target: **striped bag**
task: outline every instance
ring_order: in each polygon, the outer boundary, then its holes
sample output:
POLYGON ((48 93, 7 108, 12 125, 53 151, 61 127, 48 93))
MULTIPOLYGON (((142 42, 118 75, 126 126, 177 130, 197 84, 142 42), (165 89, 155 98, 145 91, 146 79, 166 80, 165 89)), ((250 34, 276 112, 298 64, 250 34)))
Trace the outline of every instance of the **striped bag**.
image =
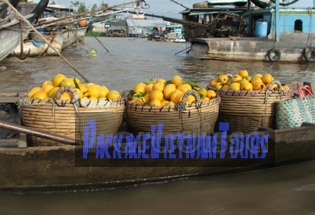
POLYGON ((309 86, 303 86, 297 90, 298 94, 295 98, 276 102, 276 128, 278 129, 289 128, 293 128, 300 127, 303 122, 315 123, 315 98, 313 95, 309 86))

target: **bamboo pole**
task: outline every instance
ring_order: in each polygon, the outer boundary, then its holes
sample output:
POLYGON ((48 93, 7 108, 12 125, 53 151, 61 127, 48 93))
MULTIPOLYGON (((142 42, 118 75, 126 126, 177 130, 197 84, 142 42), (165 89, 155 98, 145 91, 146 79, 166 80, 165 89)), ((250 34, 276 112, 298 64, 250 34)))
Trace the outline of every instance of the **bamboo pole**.
POLYGON ((2 127, 2 128, 16 131, 20 133, 23 133, 33 135, 40 137, 65 143, 66 144, 75 145, 79 145, 80 143, 80 142, 70 138, 59 135, 41 131, 37 130, 38 129, 31 128, 16 124, 0 120, 0 127, 2 127))
POLYGON ((31 29, 39 35, 43 41, 48 44, 48 46, 54 50, 69 66, 87 82, 89 82, 88 79, 83 76, 65 57, 56 49, 50 43, 45 37, 41 35, 33 25, 22 15, 17 10, 8 0, 1 0, 4 1, 18 16, 18 17, 28 25, 29 25, 31 29))

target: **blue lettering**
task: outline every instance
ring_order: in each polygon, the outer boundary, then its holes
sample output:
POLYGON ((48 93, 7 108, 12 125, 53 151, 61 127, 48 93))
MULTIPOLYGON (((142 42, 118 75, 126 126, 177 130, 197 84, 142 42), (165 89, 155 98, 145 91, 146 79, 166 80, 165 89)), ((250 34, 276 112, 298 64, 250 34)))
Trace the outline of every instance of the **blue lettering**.
POLYGON ((196 145, 195 147, 196 143, 196 134, 188 134, 186 140, 187 138, 186 153, 186 158, 193 158, 195 157, 196 145))
POLYGON ((125 158, 137 158, 137 154, 136 151, 139 140, 141 137, 141 135, 137 135, 135 139, 134 139, 132 134, 130 134, 130 135, 126 137, 127 142, 126 140, 125 154, 125 158))
POLYGON ((96 136, 96 126, 94 120, 89 120, 88 122, 88 126, 84 126, 83 141, 83 158, 87 158, 88 152, 88 150, 94 147, 94 144, 96 136))
POLYGON ((221 134, 221 147, 220 158, 224 158, 225 156, 226 149, 227 145, 226 140, 227 132, 229 129, 229 123, 227 122, 223 122, 219 123, 219 131, 223 132, 221 134))
POLYGON ((146 144, 147 140, 150 140, 151 135, 149 134, 144 134, 143 137, 143 146, 141 154, 139 153, 139 157, 140 155, 143 157, 141 158, 148 159, 149 157, 148 153, 147 155, 146 152, 150 147, 151 146, 146 144))
POLYGON ((170 139, 169 143, 168 156, 169 158, 174 159, 177 157, 175 156, 177 155, 173 154, 175 149, 176 149, 176 144, 175 146, 174 142, 177 138, 178 135, 176 134, 170 134, 170 139))
POLYGON ((121 159, 122 158, 120 150, 121 150, 122 141, 124 136, 123 134, 118 135, 120 136, 115 136, 114 139, 114 145, 113 154, 113 158, 117 158, 121 159))
POLYGON ((113 133, 105 137, 107 138, 104 138, 104 134, 102 134, 97 137, 96 155, 96 158, 104 158, 104 155, 107 158, 111 158, 111 157, 108 151, 108 145, 112 145, 113 135, 113 133), (103 140, 105 139, 105 141, 103 140))
POLYGON ((241 138, 242 138, 239 149, 240 151, 240 155, 242 159, 247 159, 248 157, 249 146, 250 138, 251 137, 250 134, 245 134, 247 135, 242 135, 241 138))
POLYGON ((195 158, 208 158, 209 148, 205 146, 205 142, 206 136, 205 134, 200 135, 202 136, 198 136, 198 140, 197 153, 197 157, 195 158))
POLYGON ((214 134, 213 137, 212 142, 211 140, 211 136, 207 136, 206 142, 207 140, 207 145, 209 145, 210 149, 210 154, 209 158, 216 158, 217 146, 217 144, 218 134, 214 134))
POLYGON ((237 158, 239 151, 239 137, 237 133, 234 133, 232 138, 231 141, 230 150, 231 158, 233 159, 237 158))
POLYGON ((160 157, 160 148, 162 133, 163 124, 159 123, 161 124, 158 124, 158 128, 157 135, 155 135, 155 132, 156 126, 154 125, 151 126, 151 158, 155 159, 160 157))
POLYGON ((259 136, 258 132, 254 132, 254 134, 251 139, 250 155, 250 158, 259 158, 258 153, 258 147, 260 144, 260 134, 259 136))
POLYGON ((262 135, 261 140, 261 148, 262 154, 260 158, 266 158, 266 154, 268 151, 268 149, 266 145, 268 144, 269 132, 268 134, 262 135))

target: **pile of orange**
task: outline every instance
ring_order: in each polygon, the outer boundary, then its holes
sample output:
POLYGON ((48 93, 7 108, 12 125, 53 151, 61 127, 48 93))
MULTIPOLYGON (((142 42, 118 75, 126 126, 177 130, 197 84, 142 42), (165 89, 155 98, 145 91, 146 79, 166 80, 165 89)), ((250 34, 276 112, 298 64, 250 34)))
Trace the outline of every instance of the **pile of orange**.
MULTIPOLYGON (((264 91, 268 89, 277 91, 279 87, 277 84, 273 84, 273 86, 269 86, 275 79, 272 75, 268 73, 264 74, 258 74, 260 73, 255 74, 252 76, 249 75, 248 71, 243 69, 244 70, 240 70, 237 74, 231 75, 227 75, 223 74, 218 76, 217 78, 210 81, 209 86, 218 90, 228 91, 229 90, 241 90, 250 91, 255 90, 264 91)), ((285 91, 289 90, 289 87, 286 85, 282 85, 281 88, 285 91)))
MULTIPOLYGON (((157 78, 151 80, 146 83, 140 82, 136 85, 130 93, 129 98, 130 101, 137 104, 155 106, 172 106, 181 103, 185 93, 190 90, 194 90, 198 91, 201 100, 209 100, 216 97, 216 93, 212 90, 208 90, 202 87, 200 88, 196 83, 188 81, 184 81, 181 76, 176 75, 170 80, 166 81, 165 79, 157 78)), ((192 95, 189 95, 186 100, 186 104, 191 104, 196 102, 196 98, 192 95)))
MULTIPOLYGON (((115 100, 121 98, 121 94, 116 90, 110 90, 104 85, 100 85, 93 83, 81 83, 80 79, 72 77, 68 77, 63 74, 58 73, 50 80, 45 81, 39 86, 34 87, 27 92, 27 97, 34 99, 42 99, 55 98, 56 93, 60 87, 65 86, 69 86, 75 89, 79 98, 84 99, 95 100, 105 98, 112 100, 115 100)), ((73 95, 69 92, 62 92, 59 99, 64 100, 71 100, 73 95)))

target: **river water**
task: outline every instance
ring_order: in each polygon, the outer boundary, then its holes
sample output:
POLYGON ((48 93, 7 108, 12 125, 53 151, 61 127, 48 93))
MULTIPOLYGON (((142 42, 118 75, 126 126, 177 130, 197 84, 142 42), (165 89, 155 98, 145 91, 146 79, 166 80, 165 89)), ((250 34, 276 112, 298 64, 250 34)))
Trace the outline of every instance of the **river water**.
MULTIPOLYGON (((315 215, 315 160, 271 169, 234 174, 216 175, 165 182, 166 183, 140 185, 140 186, 90 192, 72 192, 24 194, 8 193, 0 193, 0 214, 54 215, 73 214, 79 215, 86 214, 208 214, 228 215, 241 214, 270 214, 315 215)), ((198 82, 200 86, 207 86, 210 80, 223 73, 236 73, 241 69, 247 69, 251 74, 270 72, 279 80, 284 83, 295 81, 315 81, 315 68, 313 63, 307 64, 297 64, 229 62, 191 59, 185 52, 186 43, 151 42, 145 39, 133 38, 100 38, 101 44, 94 38, 85 38, 85 44, 66 50, 62 53, 66 60, 76 68, 77 72, 60 57, 48 57, 28 58, 22 61, 16 58, 8 58, 0 62, 0 84, 2 92, 25 92, 32 86, 38 85, 45 80, 51 79, 54 74, 63 73, 69 76, 79 77, 78 72, 84 76, 88 81, 107 85, 109 89, 130 90, 138 81, 143 81, 147 78, 160 77, 168 79, 175 75, 181 75, 184 79, 198 82), (94 48, 97 52, 97 57, 91 57, 88 52, 94 48)))

